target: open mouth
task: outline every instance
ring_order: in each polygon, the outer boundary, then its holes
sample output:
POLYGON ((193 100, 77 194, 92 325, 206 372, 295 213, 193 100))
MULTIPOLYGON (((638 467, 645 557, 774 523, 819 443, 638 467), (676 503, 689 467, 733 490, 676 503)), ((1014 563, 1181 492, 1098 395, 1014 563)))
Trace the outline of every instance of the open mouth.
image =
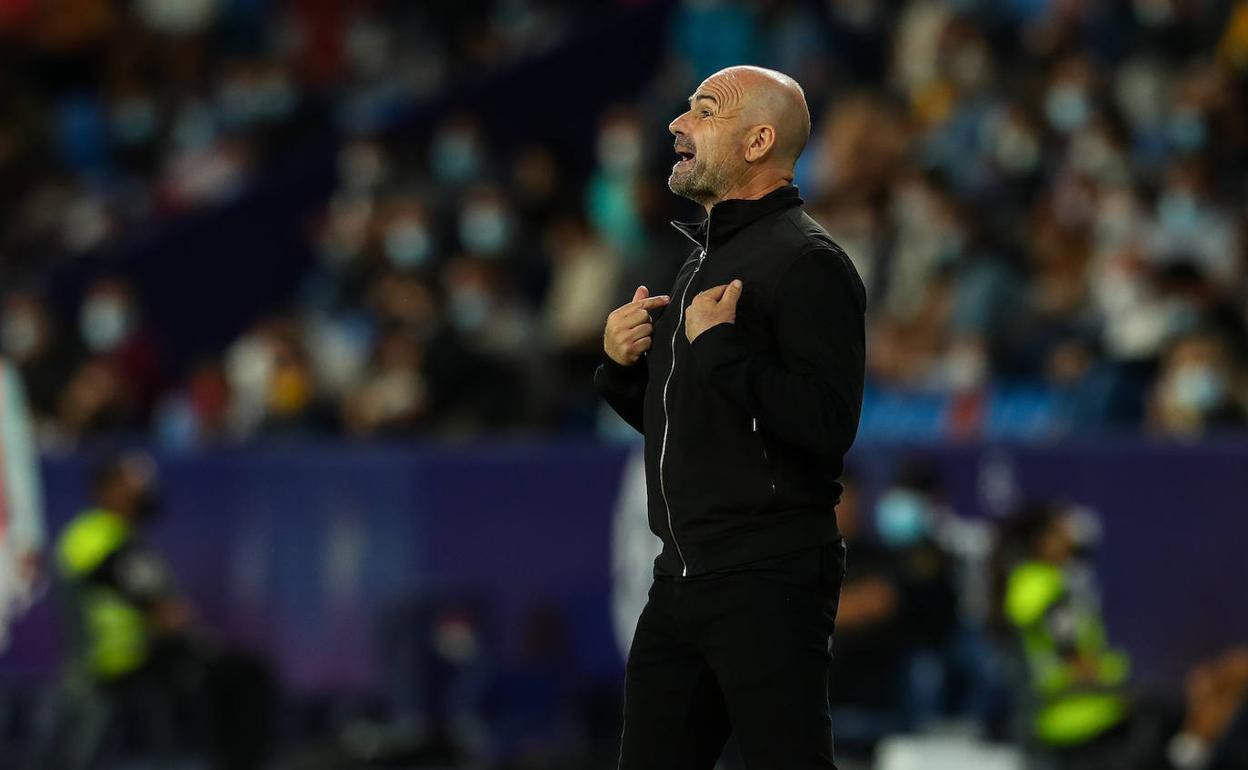
POLYGON ((676 153, 681 158, 673 165, 677 168, 687 168, 693 164, 695 157, 695 153, 691 151, 680 149, 676 149, 676 153))

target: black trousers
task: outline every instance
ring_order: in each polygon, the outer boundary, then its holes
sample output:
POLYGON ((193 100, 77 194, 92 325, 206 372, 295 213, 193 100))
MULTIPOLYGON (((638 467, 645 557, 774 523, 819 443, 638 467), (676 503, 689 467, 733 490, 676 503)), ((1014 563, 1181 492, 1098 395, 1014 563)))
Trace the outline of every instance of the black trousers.
POLYGON ((656 578, 636 631, 627 666, 620 770, 713 770, 729 736, 734 732, 747 770, 826 770, 835 768, 827 688, 831 662, 831 640, 845 562, 845 545, 841 541, 691 580, 656 578))

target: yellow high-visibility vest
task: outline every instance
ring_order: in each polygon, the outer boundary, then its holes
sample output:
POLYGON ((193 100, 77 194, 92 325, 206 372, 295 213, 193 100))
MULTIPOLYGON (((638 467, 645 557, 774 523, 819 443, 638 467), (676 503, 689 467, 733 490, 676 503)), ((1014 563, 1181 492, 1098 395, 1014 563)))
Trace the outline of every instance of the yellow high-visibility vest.
POLYGON ((147 661, 149 649, 148 627, 145 613, 113 587, 90 584, 87 577, 131 540, 131 526, 122 517, 104 509, 92 509, 79 515, 67 525, 56 544, 57 571, 72 591, 72 611, 77 614, 82 638, 79 659, 75 662, 97 679, 112 680, 137 670, 147 661))

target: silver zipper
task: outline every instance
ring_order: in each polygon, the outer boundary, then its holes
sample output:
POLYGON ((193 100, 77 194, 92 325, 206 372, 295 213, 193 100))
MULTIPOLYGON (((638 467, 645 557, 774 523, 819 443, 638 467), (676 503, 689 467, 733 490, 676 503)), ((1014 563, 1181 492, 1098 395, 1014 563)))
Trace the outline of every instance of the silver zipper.
POLYGON ((771 469, 765 441, 758 427, 758 421, 756 417, 752 419, 752 431, 757 434, 759 438, 765 468, 767 472, 771 492, 774 494, 776 490, 775 482, 771 473, 771 469))
MULTIPOLYGON (((702 252, 698 259, 698 263, 686 284, 681 296, 679 313, 671 341, 672 364, 663 388, 662 401, 664 416, 664 431, 660 449, 659 468, 660 488, 666 511, 673 544, 676 548, 678 556, 682 564, 682 577, 687 577, 688 568, 675 533, 671 509, 666 492, 664 468, 670 425, 667 396, 670 384, 676 368, 676 345, 677 335, 681 333, 684 327, 685 301, 689 289, 697 275, 708 252, 708 247, 702 247, 702 252)), ((708 214, 707 230, 709 246, 709 212, 708 214)))

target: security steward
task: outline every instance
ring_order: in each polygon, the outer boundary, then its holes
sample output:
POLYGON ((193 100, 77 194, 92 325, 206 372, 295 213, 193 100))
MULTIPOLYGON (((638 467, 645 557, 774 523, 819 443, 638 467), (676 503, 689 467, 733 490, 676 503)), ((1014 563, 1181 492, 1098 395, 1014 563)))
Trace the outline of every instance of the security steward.
POLYGON ((154 463, 144 455, 134 454, 108 460, 95 473, 92 486, 93 506, 73 519, 61 532, 55 547, 55 560, 71 649, 64 676, 53 730, 41 766, 53 770, 74 770, 91 766, 106 745, 115 745, 123 733, 133 742, 132 748, 150 755, 165 755, 174 750, 173 689, 168 662, 180 646, 189 625, 189 613, 177 592, 165 561, 141 540, 143 527, 156 512, 158 501, 154 463))
POLYGON ((1130 664, 1125 654, 1110 647, 1095 591, 1076 561, 1077 545, 1068 514, 1061 506, 1045 506, 1021 515, 1015 526, 1029 554, 1008 574, 1004 612, 1019 634, 1031 684, 1030 727, 1035 744, 1068 759, 1062 767, 1082 761, 1097 767, 1115 768, 1117 734, 1126 732, 1133 711, 1126 690, 1130 664))

